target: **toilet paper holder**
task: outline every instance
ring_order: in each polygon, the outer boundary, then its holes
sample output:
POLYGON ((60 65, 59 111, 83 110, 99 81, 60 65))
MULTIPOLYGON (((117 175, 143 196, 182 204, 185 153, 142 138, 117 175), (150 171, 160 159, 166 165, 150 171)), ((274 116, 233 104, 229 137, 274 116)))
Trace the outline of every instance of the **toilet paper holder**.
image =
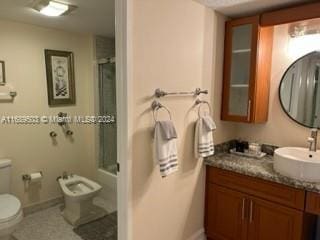
MULTIPOLYGON (((25 182, 30 182, 32 179, 31 174, 23 174, 22 176, 22 180, 25 182)), ((39 172, 42 178, 43 176, 43 174, 42 171, 38 172, 38 174, 39 172)))

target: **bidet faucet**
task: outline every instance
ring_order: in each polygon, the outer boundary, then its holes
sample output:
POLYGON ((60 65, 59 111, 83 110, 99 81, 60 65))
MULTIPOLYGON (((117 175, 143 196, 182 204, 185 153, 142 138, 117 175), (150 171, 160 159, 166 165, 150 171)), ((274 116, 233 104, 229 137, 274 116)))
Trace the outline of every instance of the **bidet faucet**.
POLYGON ((64 179, 68 179, 68 173, 65 171, 64 170, 62 177, 64 179))
POLYGON ((308 139, 309 145, 309 151, 311 151, 316 152, 317 150, 317 141, 318 129, 311 129, 311 135, 308 139))

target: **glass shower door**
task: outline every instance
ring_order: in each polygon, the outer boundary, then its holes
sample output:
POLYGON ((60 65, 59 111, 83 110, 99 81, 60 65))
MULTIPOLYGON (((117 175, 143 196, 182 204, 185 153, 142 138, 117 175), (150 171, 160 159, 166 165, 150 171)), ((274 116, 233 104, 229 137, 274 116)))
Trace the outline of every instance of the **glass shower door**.
POLYGON ((100 111, 100 116, 112 116, 115 120, 114 122, 106 123, 101 123, 100 126, 100 168, 101 168, 113 174, 117 175, 117 135, 116 112, 116 92, 115 69, 115 63, 104 63, 99 65, 99 71, 100 111))

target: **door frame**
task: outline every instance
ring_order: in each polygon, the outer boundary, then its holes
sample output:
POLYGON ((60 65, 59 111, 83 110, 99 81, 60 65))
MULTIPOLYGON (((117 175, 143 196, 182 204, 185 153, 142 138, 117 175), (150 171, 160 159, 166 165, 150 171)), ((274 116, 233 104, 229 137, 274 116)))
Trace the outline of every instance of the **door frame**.
POLYGON ((129 120, 133 117, 131 105, 132 103, 132 82, 131 51, 132 53, 131 40, 131 23, 129 22, 132 18, 132 0, 115 0, 115 12, 116 24, 115 28, 116 44, 116 82, 117 116, 117 150, 118 162, 120 165, 120 172, 118 172, 117 183, 118 225, 118 240, 132 240, 132 196, 131 177, 132 163, 131 159, 132 155, 132 151, 130 141, 130 136, 132 136, 132 121, 129 120))

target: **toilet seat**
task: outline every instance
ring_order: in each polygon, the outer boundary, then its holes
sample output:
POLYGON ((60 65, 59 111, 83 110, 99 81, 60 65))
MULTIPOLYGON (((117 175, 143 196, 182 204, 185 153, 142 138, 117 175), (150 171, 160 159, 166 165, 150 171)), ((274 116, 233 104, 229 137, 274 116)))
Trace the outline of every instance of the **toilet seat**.
POLYGON ((73 197, 79 198, 88 196, 101 190, 102 188, 99 184, 86 178, 77 175, 73 175, 75 176, 65 179, 60 178, 59 181, 60 186, 62 190, 65 195, 72 198, 73 197), (76 184, 77 185, 79 186, 77 188, 76 184))
POLYGON ((21 204, 21 202, 15 196, 8 194, 1 194, 0 197, 0 225, 11 221, 20 216, 22 211, 21 204))

